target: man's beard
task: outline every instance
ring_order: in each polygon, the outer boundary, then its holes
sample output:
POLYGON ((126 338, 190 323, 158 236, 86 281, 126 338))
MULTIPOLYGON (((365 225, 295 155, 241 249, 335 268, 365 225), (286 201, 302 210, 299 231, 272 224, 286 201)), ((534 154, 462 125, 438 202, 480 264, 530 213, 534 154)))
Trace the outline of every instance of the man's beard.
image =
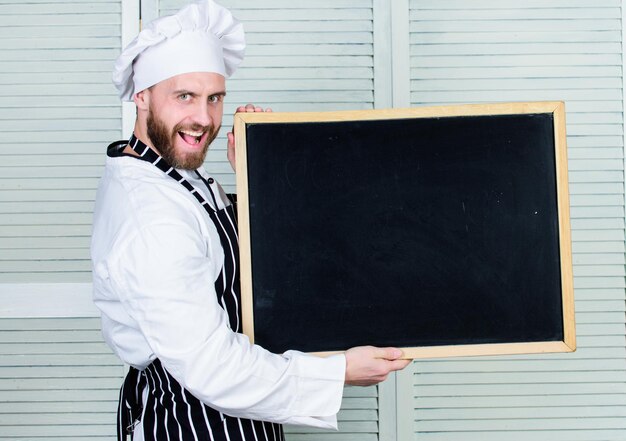
POLYGON ((169 133, 165 124, 149 109, 147 120, 147 133, 153 146, 160 154, 167 163, 175 168, 189 170, 193 170, 199 168, 204 162, 209 146, 216 137, 219 131, 220 127, 208 126, 204 126, 197 124, 186 126, 182 124, 177 124, 169 133), (207 132, 207 138, 203 146, 197 152, 177 152, 174 147, 178 133, 182 130, 197 132, 207 132))

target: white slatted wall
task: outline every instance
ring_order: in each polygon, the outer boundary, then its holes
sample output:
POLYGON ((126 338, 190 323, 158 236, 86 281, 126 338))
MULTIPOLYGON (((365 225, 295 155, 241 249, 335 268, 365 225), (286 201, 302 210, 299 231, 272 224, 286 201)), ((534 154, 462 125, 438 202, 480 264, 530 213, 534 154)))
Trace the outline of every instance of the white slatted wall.
MULTIPOLYGON (((106 145, 121 136, 121 107, 110 81, 111 65, 121 46, 121 0, 42 0, 16 1, 0 0, 0 291, 3 301, 3 316, 0 320, 0 440, 42 441, 47 440, 113 440, 115 433, 115 408, 123 367, 102 341, 99 318, 10 318, 11 301, 21 293, 15 287, 35 282, 65 282, 71 291, 73 282, 90 281, 89 243, 93 201, 104 161, 106 145)), ((71 317, 73 304, 69 303, 60 308, 71 317)), ((36 316, 39 304, 33 303, 30 308, 36 316)))
POLYGON ((416 364, 414 382, 416 439, 427 441, 496 441, 504 440, 562 441, 626 440, 626 382, 624 252, 624 156, 623 133, 621 12, 619 0, 437 0, 410 0, 411 105, 506 101, 561 100, 566 101, 578 350, 575 354, 422 361, 416 364))
MULTIPOLYGON (((624 188, 621 13, 619 0, 403 0, 388 4, 383 0, 220 0, 245 23, 248 45, 246 61, 230 82, 223 131, 210 152, 206 166, 232 192, 235 180, 225 159, 225 132, 230 129, 234 107, 251 101, 281 111, 367 109, 391 103, 388 91, 374 90, 374 84, 391 89, 382 79, 401 79, 404 75, 375 75, 382 58, 375 43, 391 39, 377 23, 376 7, 398 8, 410 3, 410 87, 393 83, 395 97, 410 96, 410 105, 528 100, 565 100, 567 111, 578 347, 576 354, 421 361, 415 364, 413 387, 403 387, 404 380, 378 388, 347 388, 338 433, 289 429, 288 440, 405 440, 403 427, 411 424, 416 440, 558 440, 586 441, 626 439, 626 342, 624 328, 624 188), (410 418, 393 404, 415 406, 410 418)), ((70 290, 73 282, 90 282, 88 254, 92 202, 107 143, 129 135, 121 132, 121 107, 110 81, 110 67, 121 46, 121 0, 0 0, 0 295, 10 299, 8 283, 61 282, 70 290)), ((97 318, 15 318, 0 318, 0 440, 86 439, 113 440, 114 407, 123 369, 101 341, 97 318)), ((174 12, 184 0, 162 0, 161 12, 174 12)), ((394 51, 406 36, 394 33, 394 51)), ((393 59, 398 70, 404 69, 403 60, 393 59)))
MULTIPOLYGON (((320 0, 315 2, 286 0, 257 1, 253 0, 220 0, 220 4, 231 9, 234 15, 243 22, 246 35, 246 56, 240 68, 227 83, 227 93, 223 129, 208 155, 205 167, 229 190, 234 191, 234 175, 225 159, 225 134, 232 124, 232 114, 237 106, 250 102, 279 111, 314 111, 356 109, 370 109, 374 107, 373 12, 372 0, 320 0)), ((338 441, 356 439, 363 441, 378 441, 377 388, 346 388, 340 418, 340 433, 291 427, 286 427, 287 439, 291 441, 338 441)), ((178 0, 160 0, 160 15, 174 13, 185 2, 178 0)))
POLYGON ((121 45, 120 35, 121 1, 99 0, 30 1, 2 0, 0 4, 0 152, 0 283, 90 281, 89 242, 93 203, 97 179, 101 173, 106 145, 121 136, 121 107, 110 80, 112 62, 121 45))
POLYGON ((49 440, 86 441, 114 441, 117 399, 122 379, 123 369, 119 361, 102 341, 99 318, 80 319, 34 318, 0 319, 0 440, 40 441, 49 440))

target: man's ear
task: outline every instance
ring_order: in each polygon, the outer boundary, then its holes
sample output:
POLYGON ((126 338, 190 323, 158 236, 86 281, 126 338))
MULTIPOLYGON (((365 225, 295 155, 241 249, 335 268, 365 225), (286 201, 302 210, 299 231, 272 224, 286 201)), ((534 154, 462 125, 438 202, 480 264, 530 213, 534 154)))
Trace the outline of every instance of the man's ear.
POLYGON ((133 100, 136 106, 138 111, 145 110, 147 110, 149 107, 150 94, 148 89, 145 89, 133 95, 133 100))

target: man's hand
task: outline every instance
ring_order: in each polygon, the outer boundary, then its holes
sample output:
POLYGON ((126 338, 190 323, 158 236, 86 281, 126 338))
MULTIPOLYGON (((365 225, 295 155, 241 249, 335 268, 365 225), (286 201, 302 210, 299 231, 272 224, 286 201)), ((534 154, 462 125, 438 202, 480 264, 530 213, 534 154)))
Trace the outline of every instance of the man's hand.
MULTIPOLYGON (((236 171, 235 145, 234 127, 231 131, 227 133, 227 157, 234 171, 236 171)), ((273 110, 269 108, 265 109, 262 108, 249 103, 245 106, 241 106, 237 108, 235 113, 244 112, 270 112, 273 110)))
POLYGON ((385 380, 390 372, 405 368, 413 360, 399 359, 403 355, 401 350, 396 348, 380 348, 369 346, 350 348, 345 354, 346 360, 346 370, 345 383, 350 385, 363 386, 368 386, 373 385, 385 380))

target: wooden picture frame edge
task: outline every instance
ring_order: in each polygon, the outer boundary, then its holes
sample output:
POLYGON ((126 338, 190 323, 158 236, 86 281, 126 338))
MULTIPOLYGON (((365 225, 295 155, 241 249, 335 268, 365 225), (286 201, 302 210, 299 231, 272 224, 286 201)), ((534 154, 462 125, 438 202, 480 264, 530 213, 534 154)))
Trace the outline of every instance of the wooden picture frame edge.
MULTIPOLYGON (((553 113, 554 123, 557 199, 559 222, 559 240, 560 244, 563 323, 564 337, 563 341, 490 344, 479 344, 402 348, 406 359, 488 355, 508 355, 530 353, 572 352, 576 350, 575 321, 569 204, 565 115, 565 104, 560 101, 543 101, 539 102, 522 102, 419 107, 411 108, 322 112, 272 112, 236 113, 234 117, 236 160, 236 182, 238 198, 238 218, 240 253, 240 270, 242 323, 243 332, 254 344, 254 314, 252 296, 251 252, 246 147, 246 125, 257 123, 313 122, 441 117, 553 113)), ((343 351, 313 353, 319 356, 329 356, 343 351)))
POLYGON ((240 285, 241 295, 242 330, 244 334, 248 335, 251 343, 254 343, 254 317, 253 305, 251 295, 245 293, 252 293, 251 248, 249 212, 248 209, 249 205, 247 172, 246 137, 246 120, 242 117, 245 113, 236 113, 234 119, 233 132, 237 134, 235 138, 236 172, 236 182, 238 206, 237 215, 237 223, 239 239, 240 285), (242 248, 247 251, 242 253, 242 248))
MULTIPOLYGON (((514 355, 520 355, 532 353, 551 353, 572 352, 575 350, 565 343, 560 341, 547 341, 545 342, 507 343, 484 344, 462 345, 435 346, 423 347, 400 348, 403 352, 402 359, 424 359, 479 356, 514 355)), ((325 357, 342 353, 342 351, 335 351, 331 352, 316 352, 315 355, 325 357)))
POLYGON ((235 121, 241 120, 246 124, 253 123, 312 122, 323 122, 361 120, 376 120, 412 118, 496 115, 545 113, 553 113, 559 109, 565 109, 562 101, 540 101, 538 102, 523 102, 476 104, 467 104, 443 106, 427 106, 421 107, 336 111, 308 112, 241 112, 235 114, 235 121))
POLYGON ((553 113, 555 133, 555 157, 557 184, 557 197, 559 224, 559 237, 561 254, 560 259, 561 268, 562 300, 563 316, 564 342, 572 351, 576 351, 574 296, 571 242, 570 209, 568 182, 568 164, 566 138, 565 106, 563 102, 559 102, 553 113))

